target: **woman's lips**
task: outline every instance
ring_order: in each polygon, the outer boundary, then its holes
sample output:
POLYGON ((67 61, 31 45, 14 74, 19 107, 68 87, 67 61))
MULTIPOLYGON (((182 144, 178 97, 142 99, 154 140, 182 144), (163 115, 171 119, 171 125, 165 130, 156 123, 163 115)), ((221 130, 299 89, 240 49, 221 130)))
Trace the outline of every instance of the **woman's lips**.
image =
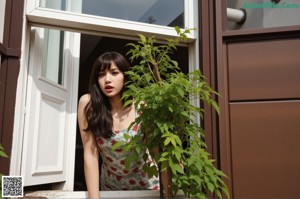
POLYGON ((109 93, 112 92, 113 88, 112 86, 105 86, 106 93, 107 92, 109 93))

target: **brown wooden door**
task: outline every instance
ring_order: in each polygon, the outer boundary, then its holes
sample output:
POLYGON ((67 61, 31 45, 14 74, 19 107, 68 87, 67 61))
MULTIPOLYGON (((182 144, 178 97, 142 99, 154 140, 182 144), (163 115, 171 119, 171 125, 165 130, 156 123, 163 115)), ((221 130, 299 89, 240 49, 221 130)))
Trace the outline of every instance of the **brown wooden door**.
POLYGON ((227 43, 227 59, 229 102, 229 121, 230 130, 229 134, 230 138, 231 174, 233 193, 234 198, 269 198, 273 197, 280 198, 295 198, 300 195, 299 185, 300 167, 300 143, 300 59, 298 51, 300 48, 300 39, 280 39, 278 40, 270 40, 231 43, 227 43))
MULTIPOLYGON (((256 198, 263 199, 276 198, 293 199, 300 198, 300 154, 300 53, 300 26, 295 26, 244 30, 225 30, 224 25, 224 11, 223 14, 216 14, 217 56, 217 72, 218 90, 221 95, 219 102, 221 109, 218 126, 218 134, 220 147, 219 156, 220 167, 229 177, 227 181, 233 199, 251 199, 256 198)), ((216 3, 216 9, 220 11, 224 10, 225 5, 221 3, 216 3)))

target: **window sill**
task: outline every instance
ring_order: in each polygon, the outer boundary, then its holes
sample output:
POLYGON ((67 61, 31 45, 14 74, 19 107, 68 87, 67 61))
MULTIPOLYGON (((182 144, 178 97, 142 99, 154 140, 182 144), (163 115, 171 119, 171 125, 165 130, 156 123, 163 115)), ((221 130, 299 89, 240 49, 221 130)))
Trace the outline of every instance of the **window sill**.
MULTIPOLYGON (((70 199, 70 198, 74 199, 87 198, 87 192, 83 191, 62 191, 58 190, 56 191, 50 190, 52 191, 38 191, 27 193, 25 193, 25 199, 46 199, 51 198, 51 199, 55 198, 60 199, 60 198, 64 199, 70 199)), ((159 190, 145 190, 141 191, 137 190, 135 191, 101 191, 100 194, 101 199, 107 199, 128 198, 134 198, 153 199, 160 198, 160 195, 159 190)), ((178 194, 176 198, 180 199, 187 198, 182 192, 178 193, 178 194)))

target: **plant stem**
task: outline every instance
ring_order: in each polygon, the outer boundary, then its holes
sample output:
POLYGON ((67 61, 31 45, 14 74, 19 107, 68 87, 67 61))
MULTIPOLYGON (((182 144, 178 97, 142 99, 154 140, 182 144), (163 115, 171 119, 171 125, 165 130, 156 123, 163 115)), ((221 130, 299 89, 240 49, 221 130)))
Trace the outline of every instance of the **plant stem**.
POLYGON ((148 64, 148 67, 150 71, 152 76, 153 76, 154 79, 156 79, 156 78, 151 68, 150 64, 148 64))
POLYGON ((162 81, 158 68, 158 64, 156 63, 152 64, 154 65, 154 68, 156 76, 158 80, 158 82, 161 82, 162 81))
POLYGON ((166 182, 163 182, 164 198, 164 199, 168 199, 173 198, 172 195, 173 197, 172 190, 172 172, 170 168, 166 168, 168 169, 164 171, 161 171, 162 180, 166 182))
MULTIPOLYGON (((172 173, 169 167, 166 171, 161 171, 161 165, 159 165, 160 180, 160 184, 163 185, 161 189, 164 189, 160 191, 160 195, 163 196, 164 199, 167 199, 172 198, 172 173)), ((159 83, 160 85, 162 82, 162 81, 158 67, 158 63, 155 63, 153 64, 156 76, 159 83)))

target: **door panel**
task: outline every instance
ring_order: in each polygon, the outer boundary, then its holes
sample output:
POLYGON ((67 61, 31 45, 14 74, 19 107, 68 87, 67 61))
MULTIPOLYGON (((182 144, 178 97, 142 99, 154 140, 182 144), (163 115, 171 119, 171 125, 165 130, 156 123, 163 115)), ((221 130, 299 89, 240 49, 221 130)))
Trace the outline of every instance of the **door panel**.
MULTIPOLYGON (((72 185, 75 158, 76 120, 73 113, 76 113, 76 104, 77 95, 79 62, 78 61, 79 43, 75 38, 76 33, 72 33, 32 27, 31 32, 30 58, 29 65, 28 82, 26 108, 22 170, 25 186, 69 181, 66 183, 72 185), (56 59, 51 59, 51 57, 56 57, 56 59), (64 34, 56 34, 59 32, 64 34), (55 45, 55 50, 52 49, 55 45)), ((64 188, 69 190, 73 188, 69 186, 64 188)))
POLYGON ((300 148, 299 142, 300 138, 300 100, 293 101, 278 101, 230 103, 231 148, 232 174, 231 179, 233 183, 233 198, 297 198, 300 194, 299 186, 300 170, 300 158, 299 154, 300 148))
POLYGON ((223 50, 226 57, 223 63, 223 74, 219 74, 218 80, 225 85, 219 84, 221 100, 226 99, 220 103, 221 107, 220 125, 221 167, 229 176, 228 184, 233 199, 246 198, 297 198, 300 194, 297 180, 300 176, 300 160, 299 156, 300 124, 300 62, 298 50, 300 46, 300 40, 289 34, 270 37, 273 33, 251 36, 245 34, 230 38, 223 50))
POLYGON ((67 107, 66 106, 67 103, 65 99, 60 99, 54 96, 51 96, 41 92, 40 98, 39 109, 38 125, 37 127, 39 134, 37 138, 33 144, 35 148, 32 154, 35 171, 33 171, 32 175, 37 175, 49 172, 58 174, 63 172, 63 145, 65 141, 64 138, 64 130, 66 127, 66 120, 65 122, 66 115, 65 111, 67 107), (51 146, 50 142, 51 143, 56 143, 56 146, 51 146))
POLYGON ((299 57, 300 41, 299 39, 287 39, 285 40, 280 40, 260 41, 248 42, 228 43, 228 54, 229 88, 230 100, 238 100, 267 99, 300 98, 300 61, 299 57))

